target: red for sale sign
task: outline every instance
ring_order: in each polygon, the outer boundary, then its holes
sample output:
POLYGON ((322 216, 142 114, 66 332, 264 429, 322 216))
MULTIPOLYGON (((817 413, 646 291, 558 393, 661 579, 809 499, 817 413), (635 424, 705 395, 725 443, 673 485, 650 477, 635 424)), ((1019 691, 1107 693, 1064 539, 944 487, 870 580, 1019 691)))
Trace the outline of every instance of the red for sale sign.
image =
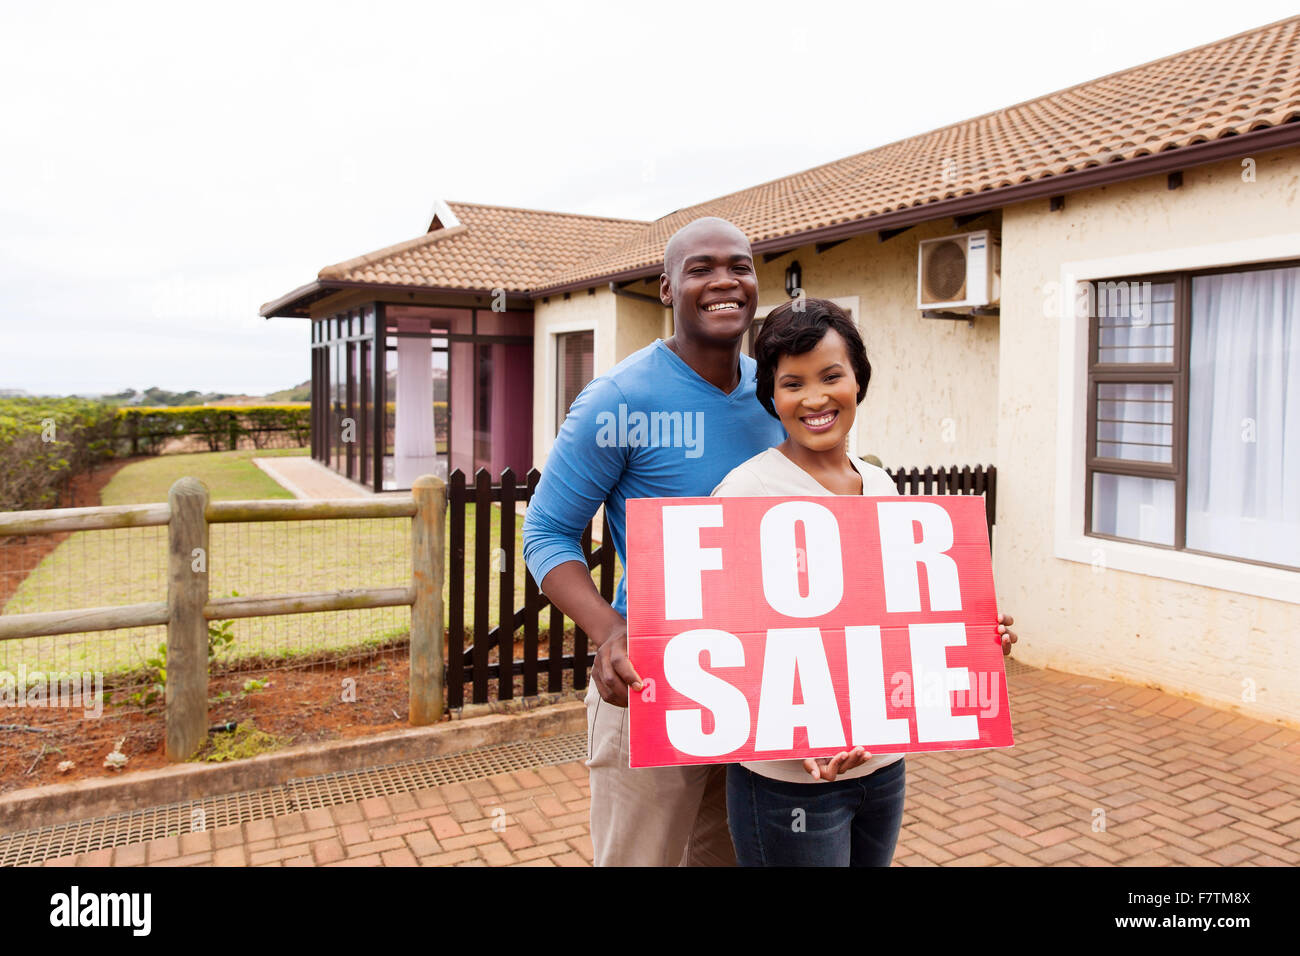
POLYGON ((641 767, 829 756, 860 745, 873 754, 1001 747, 1013 745, 983 500, 977 496, 950 496, 632 499, 627 502, 629 656, 644 686, 629 695, 630 766, 641 767))

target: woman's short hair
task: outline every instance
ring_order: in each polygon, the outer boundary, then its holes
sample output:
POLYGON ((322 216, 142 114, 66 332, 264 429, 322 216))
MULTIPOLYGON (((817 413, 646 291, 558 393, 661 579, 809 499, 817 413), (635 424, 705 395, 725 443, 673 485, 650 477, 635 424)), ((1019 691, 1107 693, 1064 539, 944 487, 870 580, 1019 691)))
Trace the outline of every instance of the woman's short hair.
POLYGON ((866 394, 871 372, 868 357, 858 329, 850 316, 833 302, 824 299, 807 298, 792 300, 773 309, 762 323, 754 344, 754 354, 757 364, 757 398, 770 415, 779 418, 773 403, 775 373, 781 355, 802 355, 814 349, 829 329, 834 329, 846 343, 849 358, 858 385, 857 402, 861 402, 866 394))

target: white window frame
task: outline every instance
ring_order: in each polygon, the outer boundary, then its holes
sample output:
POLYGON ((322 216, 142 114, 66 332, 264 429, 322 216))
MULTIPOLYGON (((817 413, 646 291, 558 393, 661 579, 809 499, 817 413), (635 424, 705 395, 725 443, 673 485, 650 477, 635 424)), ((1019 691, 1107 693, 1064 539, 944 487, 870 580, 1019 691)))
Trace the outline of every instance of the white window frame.
POLYGON ((1149 273, 1180 272, 1300 258, 1300 233, 1289 233, 1234 241, 1067 262, 1060 266, 1059 299, 1058 403, 1054 521, 1054 549, 1056 558, 1271 599, 1291 604, 1300 604, 1300 572, 1180 551, 1089 536, 1084 533, 1086 456, 1089 317, 1075 314, 1077 284, 1149 273))
POLYGON ((558 396, 558 383, 556 369, 558 354, 557 336, 574 332, 591 331, 593 335, 593 380, 602 373, 599 363, 599 354, 600 336, 597 319, 583 319, 546 326, 547 402, 545 439, 548 453, 557 433, 558 427, 556 407, 558 396))

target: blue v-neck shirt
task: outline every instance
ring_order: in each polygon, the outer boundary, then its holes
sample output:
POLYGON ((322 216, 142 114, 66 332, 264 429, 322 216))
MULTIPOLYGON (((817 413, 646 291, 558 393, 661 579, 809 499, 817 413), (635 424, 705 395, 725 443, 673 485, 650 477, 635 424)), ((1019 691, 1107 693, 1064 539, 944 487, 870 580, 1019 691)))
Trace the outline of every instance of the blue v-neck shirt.
MULTIPOLYGON (((580 545, 582 531, 603 502, 615 551, 626 569, 626 500, 631 498, 706 497, 735 466, 784 440, 787 435, 778 420, 767 413, 756 398, 756 363, 750 356, 740 355, 740 383, 729 395, 704 380, 660 339, 631 355, 588 384, 575 399, 555 441, 526 514, 523 529, 524 560, 539 585, 553 568, 567 561, 585 562, 580 545)), ((612 607, 626 617, 626 575, 619 582, 612 607)))

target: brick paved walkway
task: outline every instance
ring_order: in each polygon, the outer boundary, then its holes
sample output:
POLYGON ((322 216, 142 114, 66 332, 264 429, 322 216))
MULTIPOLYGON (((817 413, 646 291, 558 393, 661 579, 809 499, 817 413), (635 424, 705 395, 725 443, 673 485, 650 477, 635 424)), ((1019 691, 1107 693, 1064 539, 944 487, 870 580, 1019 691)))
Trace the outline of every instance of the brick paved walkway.
MULTIPOLYGON (((1300 732, 1196 704, 1158 691, 1049 671, 1022 669, 1010 677, 1012 714, 1017 743, 1013 749, 909 756, 907 807, 894 865, 1294 865, 1300 862, 1300 732)), ((48 865, 586 865, 593 855, 587 830, 588 790, 585 767, 577 762, 522 771, 140 844, 47 861, 48 865)))

